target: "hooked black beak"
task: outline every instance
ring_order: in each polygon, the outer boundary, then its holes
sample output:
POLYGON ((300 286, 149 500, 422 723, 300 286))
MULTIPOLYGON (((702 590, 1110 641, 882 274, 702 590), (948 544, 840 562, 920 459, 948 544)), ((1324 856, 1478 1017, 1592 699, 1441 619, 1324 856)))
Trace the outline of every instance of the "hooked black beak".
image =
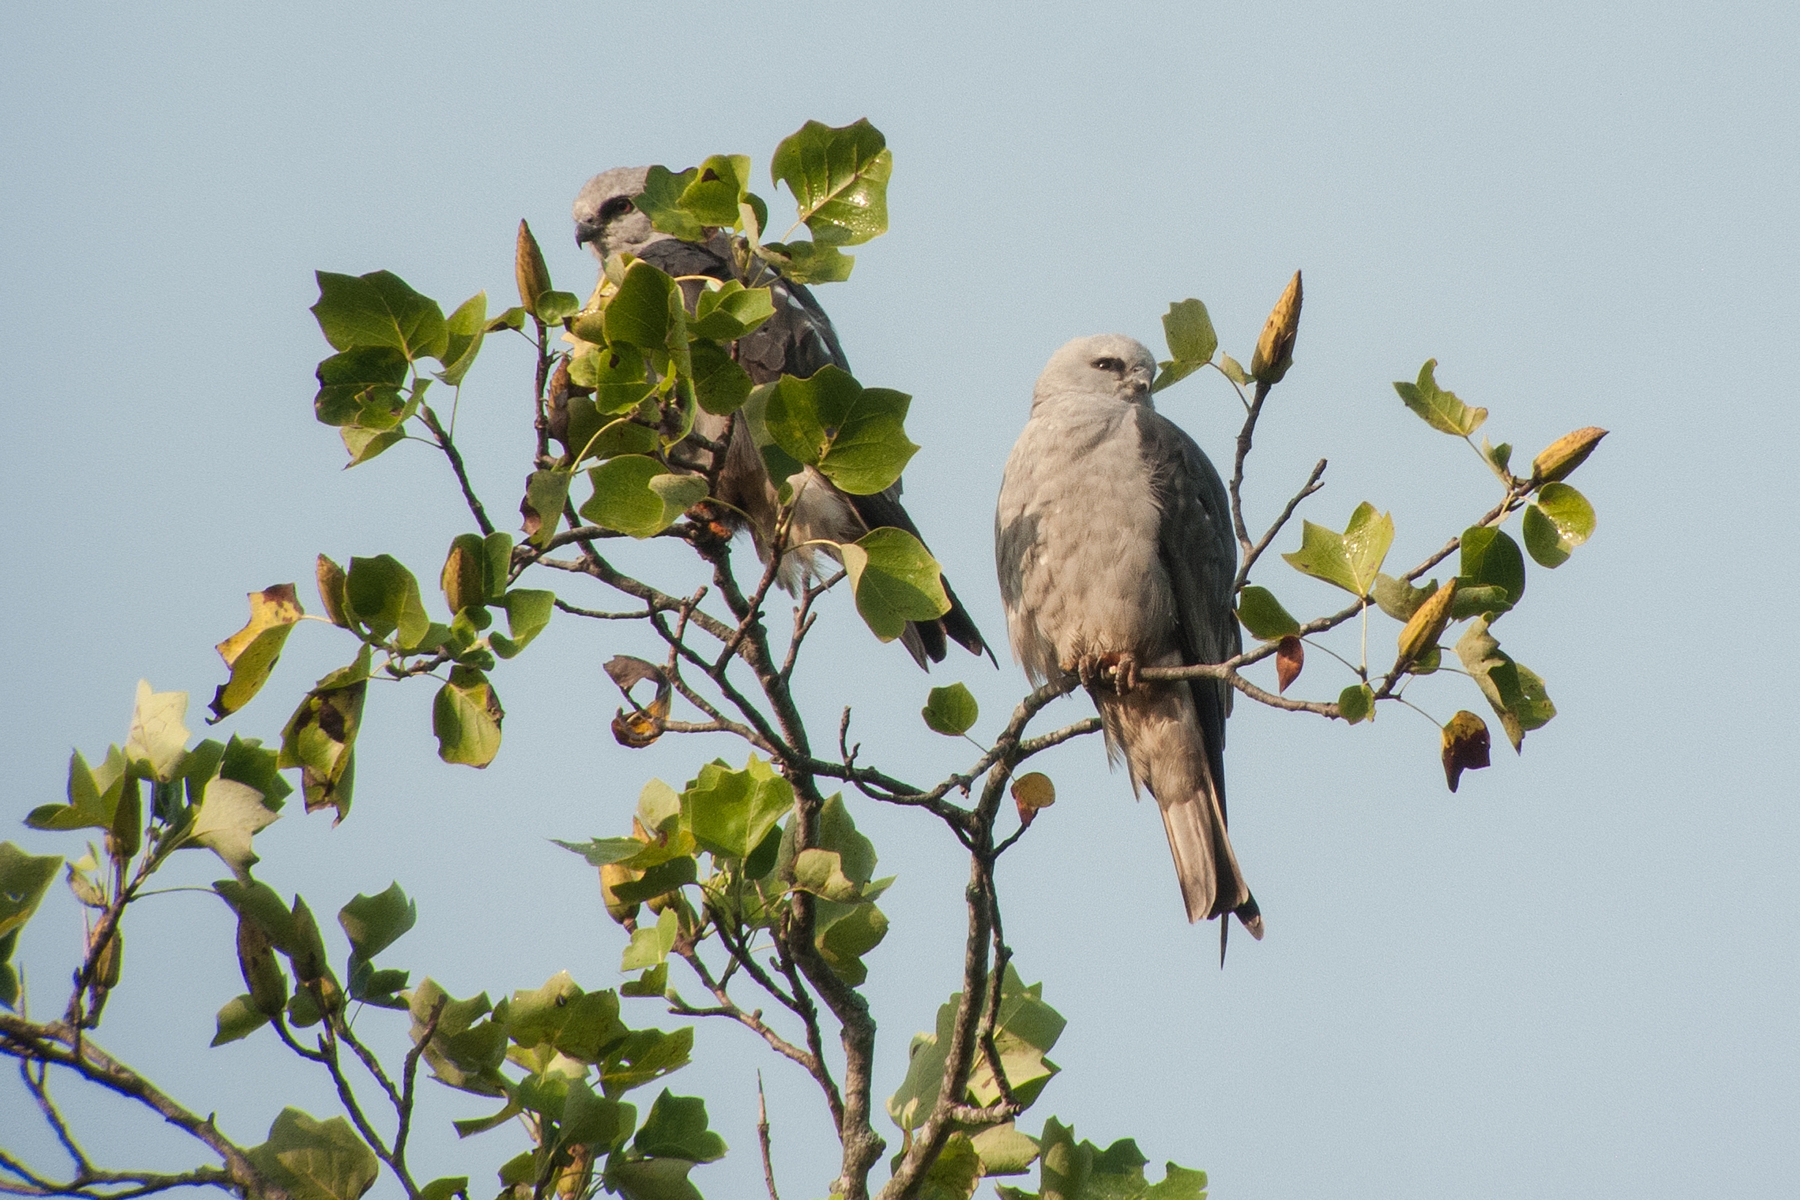
POLYGON ((578 248, 592 242, 597 242, 603 231, 603 227, 598 224, 592 224, 585 222, 576 222, 576 244, 578 248))

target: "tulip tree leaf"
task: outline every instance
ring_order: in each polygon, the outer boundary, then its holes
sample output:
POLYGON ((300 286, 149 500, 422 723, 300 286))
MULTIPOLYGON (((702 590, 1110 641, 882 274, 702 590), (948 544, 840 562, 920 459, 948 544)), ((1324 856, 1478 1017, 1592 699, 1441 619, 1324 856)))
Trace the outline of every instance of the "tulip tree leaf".
POLYGON ((416 577, 394 557, 385 554, 371 558, 352 558, 345 585, 345 595, 352 618, 378 639, 394 635, 396 644, 403 650, 411 650, 423 641, 431 624, 416 577))
POLYGON ((1433 428, 1455 436, 1467 437, 1477 430, 1486 419, 1488 410, 1466 405, 1452 393, 1439 388, 1434 377, 1437 361, 1432 359, 1423 364, 1415 384, 1397 380, 1393 386, 1406 406, 1433 428))
POLYGON ((724 1139, 709 1129, 704 1100, 696 1097, 676 1097, 666 1087, 653 1103, 649 1115, 633 1140, 634 1149, 642 1155, 686 1160, 697 1163, 713 1162, 724 1156, 727 1149, 724 1139))
POLYGON ((432 723, 439 745, 439 754, 442 761, 483 768, 492 762, 501 745, 501 728, 504 712, 485 674, 473 668, 458 666, 452 670, 449 681, 442 686, 434 699, 432 723))
POLYGON ((686 509, 706 498, 706 481, 699 476, 676 474, 659 461, 644 455, 618 455, 587 472, 594 489, 592 497, 580 507, 580 515, 594 524, 639 538, 650 537, 671 525, 686 509))
POLYGON ((303 614, 293 584, 282 584, 248 595, 252 614, 245 627, 216 646, 230 673, 228 682, 219 686, 210 707, 216 721, 243 707, 261 689, 272 671, 290 633, 303 614))
POLYGON ((929 729, 950 736, 962 736, 973 726, 978 718, 979 710, 977 702, 964 684, 957 682, 948 686, 929 689, 927 705, 920 712, 929 729))
POLYGON ((1162 320, 1172 360, 1161 363, 1152 391, 1159 391, 1204 367, 1211 361, 1218 347, 1218 339, 1205 305, 1199 300, 1190 298, 1172 304, 1162 320))
POLYGON ((774 315, 774 304, 768 287, 747 288, 733 279, 716 288, 709 288, 699 292, 694 319, 690 326, 691 333, 699 337, 723 341, 736 340, 759 326, 774 315))
POLYGON ((502 602, 508 617, 510 636, 493 633, 489 639, 496 654, 505 660, 515 657, 547 626, 554 612, 555 593, 546 590, 522 589, 516 588, 505 594, 502 602))
POLYGON ((1395 535, 1391 514, 1377 514, 1373 506, 1364 501, 1353 513, 1345 531, 1341 534, 1308 521, 1303 523, 1303 540, 1299 551, 1284 554, 1283 558, 1298 570, 1360 596, 1367 596, 1395 535))
POLYGON ((841 543, 838 548, 855 594, 856 607, 871 630, 883 642, 899 638, 908 622, 937 619, 949 610, 949 601, 943 590, 940 566, 915 536, 896 528, 882 526, 852 543, 841 543))
MULTIPOLYGON (((28 921, 37 908, 63 861, 60 856, 33 856, 9 841, 0 844, 0 939, 10 937, 28 921)), ((10 1008, 11 1000, 4 1001, 10 1008)))
POLYGON ((769 390, 762 416, 770 437, 799 463, 814 466, 842 490, 862 496, 879 492, 894 484, 919 447, 908 440, 903 427, 911 396, 890 389, 864 388, 850 374, 831 364, 804 380, 785 375, 769 390))
POLYGON ((320 680, 298 707, 284 729, 278 763, 281 768, 301 767, 306 812, 312 812, 329 805, 337 808, 339 821, 349 812, 354 780, 354 746, 367 688, 371 650, 365 645, 352 665, 333 672, 320 680))
POLYGON ((391 428, 398 423, 405 406, 402 392, 408 373, 407 359, 401 351, 391 346, 354 346, 319 363, 315 373, 320 386, 314 401, 316 420, 329 426, 364 426, 377 429, 391 428))
POLYGON ((297 1108, 287 1107, 276 1117, 266 1142, 247 1151, 249 1160, 267 1180, 286 1191, 293 1200, 358 1200, 374 1183, 379 1173, 380 1162, 343 1116, 319 1122, 297 1108))
POLYGON ((355 347, 389 347, 399 351, 411 362, 425 357, 440 358, 446 353, 450 332, 438 303, 418 293, 397 276, 384 270, 355 277, 322 271, 315 273, 321 296, 311 308, 327 340, 336 350, 345 351, 355 347))
POLYGON ((372 959, 413 927, 417 918, 417 903, 408 898, 398 883, 394 882, 384 891, 372 896, 359 893, 340 910, 338 919, 356 955, 366 960, 372 959))
POLYGON ((440 358, 443 369, 436 377, 448 386, 459 386, 478 354, 485 336, 487 323, 486 312, 487 298, 484 290, 476 294, 457 308, 446 321, 446 346, 440 358))
POLYGON ((783 276, 795 283, 808 284, 846 281, 854 269, 854 257, 845 254, 835 245, 806 241, 789 243, 771 242, 761 246, 762 257, 775 263, 783 276))
POLYGON ((634 206, 648 217, 657 230, 687 241, 699 241, 704 235, 702 223, 681 205, 683 194, 698 176, 698 169, 692 168, 677 175, 661 165, 649 168, 643 191, 632 198, 634 206))
POLYGON ((1542 679, 1502 651, 1489 631, 1489 617, 1475 618, 1455 648, 1458 656, 1497 713, 1515 751, 1520 750, 1525 733, 1541 727, 1555 716, 1555 707, 1547 695, 1542 679))
POLYGON ((753 754, 745 770, 734 770, 719 762, 704 765, 681 799, 685 821, 699 847, 715 855, 739 859, 748 858, 793 806, 794 792, 787 780, 770 769, 767 764, 753 754))
POLYGON ((1249 632, 1260 640, 1277 641, 1283 638, 1300 635, 1300 624, 1279 602, 1268 589, 1252 585, 1244 588, 1240 594, 1237 614, 1240 621, 1249 632))
MULTIPOLYGON (((1462 536, 1459 575, 1459 590, 1487 588, 1500 588, 1504 603, 1483 610, 1497 615, 1516 605, 1522 598, 1526 584, 1524 560, 1518 544, 1504 531, 1494 527, 1476 526, 1465 530, 1462 536)), ((1460 614, 1467 610, 1460 602, 1453 610, 1453 614, 1460 614)))
POLYGON ((641 261, 631 264, 618 291, 608 302, 605 312, 605 332, 609 343, 624 342, 642 348, 662 347, 671 332, 670 303, 675 293, 674 283, 668 275, 647 263, 641 261))
POLYGON ((794 196, 800 219, 806 223, 819 243, 832 246, 859 244, 887 231, 886 189, 893 161, 882 134, 864 118, 850 125, 833 128, 812 120, 778 144, 771 161, 772 180, 786 184, 794 196))
POLYGON ((746 194, 750 170, 750 158, 740 155, 712 155, 691 173, 693 177, 680 194, 677 203, 701 225, 730 227, 735 225, 739 217, 738 204, 746 194))
POLYGON ((1536 503, 1527 507, 1522 519, 1522 533, 1527 551, 1541 565, 1552 569, 1567 560, 1573 549, 1588 540, 1595 528, 1596 518, 1592 506, 1581 493, 1569 485, 1560 482, 1543 485, 1536 503))

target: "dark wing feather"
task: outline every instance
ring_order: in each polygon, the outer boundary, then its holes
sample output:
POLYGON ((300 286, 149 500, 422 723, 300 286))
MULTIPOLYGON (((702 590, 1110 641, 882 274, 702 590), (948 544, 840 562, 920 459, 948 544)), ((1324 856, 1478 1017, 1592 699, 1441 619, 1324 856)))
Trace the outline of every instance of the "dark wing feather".
MULTIPOLYGON (((785 374, 805 379, 829 364, 849 372, 849 365, 830 320, 808 288, 760 271, 755 284, 769 287, 775 313, 765 324, 738 341, 738 360, 757 384, 772 382, 785 374)), ((722 280, 741 278, 733 269, 729 243, 721 233, 703 244, 664 238, 645 246, 639 257, 672 276, 703 275, 722 280)), ((984 652, 993 657, 969 614, 944 577, 943 582, 951 608, 937 621, 909 623, 929 661, 942 661, 946 652, 946 636, 978 655, 984 652)), ((899 499, 899 483, 881 493, 868 496, 844 496, 866 528, 898 527, 925 542, 899 499)))
MULTIPOLYGON (((1224 483, 1204 453, 1182 429, 1147 407, 1139 412, 1141 445, 1161 509, 1158 551, 1174 592, 1178 646, 1189 663, 1219 663, 1241 651, 1241 633, 1231 605, 1238 550, 1230 523, 1228 498, 1224 483)), ((1218 782, 1222 810, 1224 802, 1223 752, 1226 719, 1231 709, 1232 691, 1224 680, 1189 680, 1214 779, 1218 782)))

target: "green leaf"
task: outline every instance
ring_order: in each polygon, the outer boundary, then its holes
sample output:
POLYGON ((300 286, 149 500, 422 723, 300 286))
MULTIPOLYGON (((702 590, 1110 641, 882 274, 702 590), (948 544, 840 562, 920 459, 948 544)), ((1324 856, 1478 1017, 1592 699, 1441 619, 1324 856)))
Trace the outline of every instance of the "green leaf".
POLYGON ((241 1039, 268 1022, 269 1016, 257 1008, 251 995, 245 994, 236 997, 224 1005, 216 1015, 216 1033, 209 1045, 215 1047, 241 1039))
POLYGON ((818 242, 831 245, 861 244, 887 230, 886 186, 892 170, 892 157, 882 134, 864 118, 849 126, 832 128, 812 120, 779 144, 770 163, 772 180, 786 184, 795 198, 799 216, 808 226, 818 242))
POLYGON ((836 245, 805 241, 788 243, 770 242, 760 248, 761 257, 775 263, 784 277, 795 283, 810 284, 845 281, 851 276, 854 266, 854 257, 842 253, 836 245))
POLYGON ((508 619, 510 637, 496 633, 490 636, 490 643, 501 658, 510 659, 522 651, 548 624, 554 612, 555 593, 546 590, 514 589, 505 595, 503 603, 508 619))
POLYGON ((71 753, 66 793, 69 803, 38 806, 25 819, 26 826, 41 830, 65 831, 83 828, 110 830, 128 777, 123 753, 114 745, 99 769, 91 769, 78 751, 71 753))
POLYGON ((582 301, 573 293, 551 290, 546 290, 537 297, 535 316, 546 325, 557 325, 580 310, 582 301))
POLYGON ((1513 447, 1507 443, 1492 445, 1484 435, 1480 451, 1496 474, 1504 481, 1510 477, 1510 458, 1513 447))
POLYGON ((649 168, 643 192, 633 197, 633 205, 652 220, 653 228, 683 240, 698 241, 704 236, 703 224, 681 206, 681 199, 685 191, 696 179, 699 173, 695 167, 678 175, 659 165, 649 168))
MULTIPOLYGON (((1058 1068, 1045 1057, 1066 1027, 1065 1019, 1041 999, 1042 984, 1025 985, 1010 964, 1002 978, 1002 1000, 996 1023, 995 1042, 1012 1091, 1025 1106, 1032 1103, 1058 1068)), ((888 1114, 902 1130, 913 1130, 923 1124, 937 1104, 942 1085, 945 1056, 953 1034, 955 1014, 962 993, 957 992, 938 1011, 934 1033, 921 1033, 912 1040, 908 1070, 900 1089, 887 1101, 888 1114)), ((983 1056, 974 1067, 964 1099, 979 1106, 997 1102, 1001 1095, 991 1069, 983 1056)))
POLYGON ((623 1142, 635 1120, 635 1106, 596 1094, 583 1080, 570 1079, 561 1111, 560 1134, 556 1141, 559 1146, 589 1146, 601 1151, 609 1150, 623 1142))
POLYGON ((662 347, 671 330, 670 300, 676 295, 674 283, 668 275, 647 263, 640 261, 631 264, 617 292, 608 303, 605 312, 605 332, 609 343, 623 342, 643 348, 662 347))
POLYGON ((1283 554, 1283 558, 1298 570, 1344 589, 1360 597, 1368 594, 1393 539, 1394 529, 1391 514, 1377 514, 1372 505, 1364 501, 1353 513, 1343 535, 1308 521, 1303 523, 1303 541, 1299 551, 1283 554))
POLYGON ((748 288, 733 279, 715 288, 708 288, 699 292, 694 320, 690 326, 691 333, 699 337, 724 342, 735 340, 754 330, 774 315, 774 306, 769 287, 748 288))
POLYGON ((693 375, 692 380, 697 402, 702 409, 715 415, 729 415, 742 407, 752 391, 752 378, 727 352, 712 342, 696 341, 691 349, 693 375))
POLYGON ((219 686, 210 707, 215 722, 240 709, 259 692, 271 673, 290 633, 303 614, 293 584, 281 584, 248 595, 252 615, 245 627, 215 646, 230 673, 227 683, 219 686))
POLYGON ((1595 511, 1583 495, 1571 486, 1558 482, 1544 485, 1538 495, 1538 502, 1527 507, 1523 516, 1522 531, 1526 548, 1536 562, 1548 568, 1555 568, 1568 559, 1574 547, 1581 545, 1592 535, 1596 525, 1595 511))
POLYGON ((694 1029, 686 1026, 669 1033, 654 1029, 637 1030, 619 1041, 609 1052, 601 1068, 601 1079, 606 1094, 615 1097, 631 1089, 648 1083, 686 1065, 691 1054, 694 1029))
POLYGON ((33 856, 9 841, 0 844, 0 937, 10 936, 25 925, 37 908, 63 861, 60 856, 33 856))
POLYGON ((961 736, 974 726, 980 712, 977 702, 964 684, 957 682, 945 687, 937 687, 930 689, 926 706, 920 712, 928 727, 936 732, 950 736, 961 736))
POLYGON ((810 848, 798 852, 793 865, 794 885, 797 889, 834 902, 847 903, 859 899, 860 887, 842 872, 842 856, 836 852, 810 848))
POLYGON ((340 352, 361 346, 388 347, 400 351, 409 360, 443 357, 448 345, 448 327, 438 303, 418 293, 391 272, 379 271, 357 277, 317 271, 320 298, 311 308, 328 342, 340 352))
POLYGON ((867 971, 861 957, 875 948, 885 938, 889 921, 873 902, 841 903, 820 899, 815 902, 815 944, 821 955, 839 978, 855 987, 865 982, 867 971))
POLYGON ((404 431, 398 428, 375 429, 360 425, 351 425, 340 430, 340 435, 351 460, 347 465, 351 467, 363 464, 403 441, 405 436, 404 431))
POLYGON ((1163 364, 1151 391, 1159 391, 1200 369, 1211 361, 1218 346, 1218 339, 1205 305, 1199 300, 1191 298, 1172 304, 1162 319, 1166 338, 1172 358, 1163 364))
POLYGON ((249 867, 259 860, 252 848, 253 835, 278 819, 279 814, 267 808, 261 794, 247 785, 226 779, 215 779, 206 787, 205 796, 182 844, 204 847, 215 852, 240 881, 248 881, 249 867))
POLYGON ((292 1200, 357 1200, 373 1185, 379 1173, 379 1160, 342 1116, 319 1122, 297 1108, 288 1107, 276 1117, 266 1142, 247 1151, 251 1163, 271 1182, 287 1191, 292 1200))
POLYGON ((697 881, 697 865, 691 854, 667 858, 644 869, 641 878, 616 884, 611 890, 620 903, 636 903, 656 898, 697 881))
POLYGON ((815 466, 841 490, 864 496, 882 491, 896 482, 918 447, 907 439, 903 425, 911 400, 906 393, 877 388, 866 389, 844 370, 831 364, 804 381, 785 374, 768 392, 763 418, 769 436, 797 462, 815 466))
POLYGON ((1220 355, 1220 369, 1225 376, 1240 387, 1246 386, 1251 380, 1250 374, 1230 355, 1220 355))
POLYGON ((1397 380, 1393 385, 1405 405, 1433 428, 1451 435, 1465 437, 1472 434, 1486 419, 1489 410, 1467 406, 1452 393, 1439 388, 1434 377, 1437 361, 1431 358, 1422 366, 1416 384, 1397 380))
POLYGON ((320 386, 314 400, 316 420, 324 424, 336 427, 355 425, 378 429, 390 429, 399 423, 405 406, 402 390, 408 374, 407 359, 401 351, 389 346, 355 346, 320 362, 315 373, 320 386))
POLYGON ((666 961, 644 970, 639 979, 623 983, 619 989, 619 995, 626 996, 659 997, 664 995, 668 988, 668 965, 666 961))
POLYGON ((610 1160, 604 1175, 605 1186, 628 1200, 702 1200, 701 1193, 686 1177, 695 1164, 690 1161, 672 1158, 610 1160))
POLYGON ((1337 701, 1340 714, 1347 723, 1353 725, 1367 719, 1372 719, 1374 708, 1374 698, 1372 688, 1365 683, 1344 688, 1337 701))
MULTIPOLYGON (((1504 605, 1482 610, 1497 614, 1518 604, 1525 590, 1526 578, 1523 556, 1517 544, 1502 530, 1493 527, 1477 526, 1465 530, 1462 536, 1459 581, 1459 589, 1498 587, 1504 591, 1504 605)), ((1452 613, 1462 610, 1460 603, 1452 613)))
POLYGON ((371 558, 352 557, 346 583, 346 598, 352 619, 364 626, 373 637, 384 639, 394 633, 396 644, 403 650, 413 649, 423 640, 430 626, 430 619, 423 602, 418 582, 411 572, 393 556, 384 554, 371 558))
POLYGON ((631 454, 614 457, 587 472, 595 492, 580 508, 580 515, 591 523, 639 538, 651 537, 669 526, 689 508, 706 498, 706 482, 701 476, 678 474, 649 456, 631 454))
POLYGON ((370 961, 415 925, 417 917, 416 903, 407 897, 398 883, 394 882, 384 891, 373 896, 359 893, 339 911, 338 919, 357 956, 370 961))
POLYGON ((977 1190, 982 1174, 982 1162, 968 1134, 959 1130, 950 1135, 938 1157, 928 1170, 916 1194, 919 1200, 969 1200, 977 1190))
POLYGON ((420 1190, 420 1200, 450 1200, 459 1195, 468 1200, 468 1177, 440 1177, 423 1186, 420 1190))
POLYGON ((940 566, 915 536, 897 528, 882 526, 851 543, 841 543, 838 548, 854 592, 857 609, 876 636, 885 643, 901 636, 908 621, 927 621, 941 616, 949 610, 949 601, 944 592, 940 566))
POLYGON ((1008 1122, 1000 1125, 990 1126, 973 1136, 972 1143, 981 1163, 981 1174, 985 1177, 1024 1174, 1040 1152, 1035 1140, 1018 1130, 1014 1122, 1008 1122))
POLYGON ((433 702, 433 731, 439 743, 439 754, 442 761, 483 768, 493 761, 500 747, 504 711, 484 673, 472 668, 459 666, 452 669, 449 681, 440 688, 433 702))
POLYGON ((678 918, 673 908, 666 908, 654 925, 641 926, 633 933, 631 941, 622 954, 620 970, 626 972, 653 967, 665 961, 674 944, 679 928, 678 918))
POLYGON ((696 1097, 677 1097, 665 1088, 653 1103, 649 1115, 633 1140, 633 1147, 639 1153, 647 1156, 684 1159, 696 1163, 713 1162, 724 1156, 727 1149, 724 1139, 709 1129, 704 1100, 696 1097))
POLYGON ((478 354, 485 336, 487 324, 486 311, 487 297, 483 290, 468 299, 451 314, 446 323, 446 345, 440 361, 444 369, 435 375, 439 380, 451 387, 459 386, 478 354))
POLYGON ((745 860, 794 805, 793 787, 753 754, 745 771, 734 771, 721 762, 706 764, 682 795, 683 810, 687 825, 699 847, 716 856, 745 860))
POLYGON ((1541 727, 1554 717, 1556 710, 1548 696, 1541 678, 1505 653, 1489 631, 1490 618, 1483 616, 1475 619, 1455 647, 1458 656, 1496 712, 1516 752, 1520 750, 1525 733, 1541 727))
POLYGON ((739 155, 712 155, 695 170, 694 178, 681 193, 678 202, 700 225, 734 227, 739 218, 738 204, 746 194, 750 169, 750 157, 739 155))
POLYGON ((1433 579, 1423 586, 1414 586, 1383 573, 1378 573, 1374 582, 1372 593, 1377 605, 1383 613, 1401 622, 1408 621, 1417 610, 1437 589, 1437 581, 1433 579))
POLYGON ((572 476, 570 472, 557 470, 537 470, 528 477, 526 491, 520 507, 523 518, 523 529, 530 544, 541 548, 554 536, 561 521, 572 476))
POLYGON ((1252 585, 1244 588, 1240 593, 1237 614, 1239 620, 1251 634, 1261 640, 1278 641, 1285 637, 1300 635, 1300 624, 1285 609, 1268 589, 1252 585))

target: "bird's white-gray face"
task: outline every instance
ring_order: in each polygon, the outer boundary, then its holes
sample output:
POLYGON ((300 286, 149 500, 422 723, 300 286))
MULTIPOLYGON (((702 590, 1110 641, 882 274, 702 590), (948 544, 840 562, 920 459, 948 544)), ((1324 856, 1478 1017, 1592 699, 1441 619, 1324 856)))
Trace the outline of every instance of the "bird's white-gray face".
POLYGON ((1076 339, 1054 353, 1039 378, 1034 392, 1037 397, 1071 393, 1115 398, 1130 403, 1147 403, 1157 367, 1153 354, 1135 339, 1119 334, 1106 334, 1076 339))
POLYGON ((572 207, 578 245, 587 245, 594 256, 603 263, 610 254, 622 252, 639 253, 644 246, 669 236, 654 229, 649 218, 634 206, 632 198, 643 191, 650 167, 612 169, 592 177, 581 189, 572 207))

